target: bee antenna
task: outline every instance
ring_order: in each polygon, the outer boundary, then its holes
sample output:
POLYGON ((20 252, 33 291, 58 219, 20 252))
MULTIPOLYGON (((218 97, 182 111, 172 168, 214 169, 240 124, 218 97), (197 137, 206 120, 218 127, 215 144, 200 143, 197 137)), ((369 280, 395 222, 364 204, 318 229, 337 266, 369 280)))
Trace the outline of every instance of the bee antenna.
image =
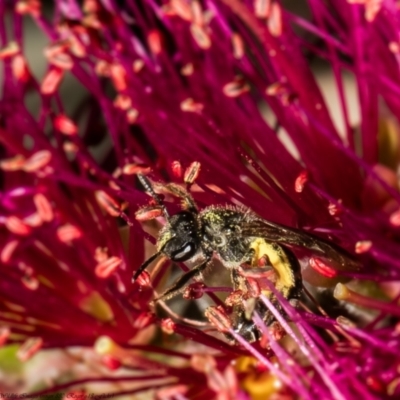
POLYGON ((134 283, 140 274, 161 254, 161 251, 158 251, 148 258, 135 272, 132 278, 132 283, 134 283))
POLYGON ((154 190, 148 178, 141 174, 137 174, 137 176, 140 182, 144 188, 146 192, 148 192, 155 201, 157 205, 161 207, 163 213, 167 220, 170 218, 169 214, 166 208, 164 203, 160 197, 154 190))

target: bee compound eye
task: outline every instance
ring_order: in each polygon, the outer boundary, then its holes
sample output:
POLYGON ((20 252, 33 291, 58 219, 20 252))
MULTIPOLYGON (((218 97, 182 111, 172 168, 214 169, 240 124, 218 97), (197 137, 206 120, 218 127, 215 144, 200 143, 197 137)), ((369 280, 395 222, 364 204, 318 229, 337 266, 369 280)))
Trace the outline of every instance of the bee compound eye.
POLYGON ((194 251, 194 245, 191 243, 187 243, 184 247, 179 250, 172 255, 172 259, 175 261, 184 261, 188 259, 193 255, 194 251))

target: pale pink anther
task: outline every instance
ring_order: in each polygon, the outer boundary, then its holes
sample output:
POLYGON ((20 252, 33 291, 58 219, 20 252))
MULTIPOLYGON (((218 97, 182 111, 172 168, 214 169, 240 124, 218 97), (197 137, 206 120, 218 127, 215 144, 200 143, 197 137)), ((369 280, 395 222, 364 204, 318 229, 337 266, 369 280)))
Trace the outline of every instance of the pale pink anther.
POLYGON ((95 268, 95 272, 96 276, 100 278, 105 279, 112 275, 118 268, 122 263, 122 259, 118 257, 114 256, 111 257, 97 264, 95 268))
POLYGON ((38 337, 32 337, 28 339, 27 339, 19 348, 16 354, 17 358, 21 361, 26 361, 31 358, 34 354, 36 354, 43 344, 43 342, 42 338, 38 337))
POLYGON ((58 228, 56 233, 58 240, 59 240, 64 243, 67 243, 80 238, 83 234, 81 230, 77 227, 73 225, 69 224, 64 224, 66 225, 61 226, 58 228))
POLYGON ((42 81, 40 89, 41 93, 45 95, 50 95, 54 93, 58 88, 61 83, 62 80, 64 75, 64 70, 57 67, 51 67, 47 72, 42 81))

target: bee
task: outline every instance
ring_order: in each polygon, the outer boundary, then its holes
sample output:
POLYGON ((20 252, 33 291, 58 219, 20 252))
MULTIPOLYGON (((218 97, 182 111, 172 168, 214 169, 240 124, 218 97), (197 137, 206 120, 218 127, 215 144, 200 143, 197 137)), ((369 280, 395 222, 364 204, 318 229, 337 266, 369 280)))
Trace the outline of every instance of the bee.
MULTIPOLYGON (((275 321, 273 315, 257 297, 257 293, 262 293, 268 297, 279 310, 283 312, 276 297, 265 283, 266 278, 288 300, 296 300, 300 298, 303 287, 299 261, 291 250, 302 248, 310 251, 328 263, 340 269, 355 262, 348 254, 328 242, 306 232, 264 220, 249 209, 228 205, 213 205, 199 210, 189 191, 174 183, 168 183, 161 186, 162 190, 179 198, 182 203, 182 211, 170 216, 163 201, 145 176, 139 174, 138 177, 145 190, 153 199, 155 205, 139 210, 137 219, 149 219, 162 215, 166 218, 166 224, 159 233, 156 245, 157 251, 140 266, 133 276, 133 281, 157 258, 163 255, 176 262, 189 262, 194 266, 187 272, 183 274, 163 293, 155 301, 168 300, 183 292, 192 279, 201 281, 205 270, 212 267, 214 258, 219 259, 224 267, 229 270, 232 284, 232 292, 224 302, 231 307, 230 322, 233 330, 250 342, 257 341, 261 336, 261 332, 252 320, 252 312, 257 311, 267 326, 271 326, 275 321), (243 299, 253 299, 250 313, 243 303, 243 299)), ((188 189, 193 182, 197 173, 190 170, 185 180, 188 189)), ((213 322, 214 307, 209 307, 204 314, 213 322)))

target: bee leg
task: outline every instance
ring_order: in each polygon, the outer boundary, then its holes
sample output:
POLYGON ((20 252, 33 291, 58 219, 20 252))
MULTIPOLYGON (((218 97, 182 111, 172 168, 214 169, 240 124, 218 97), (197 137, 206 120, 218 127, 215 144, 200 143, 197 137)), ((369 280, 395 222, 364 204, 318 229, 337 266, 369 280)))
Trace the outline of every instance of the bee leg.
MULTIPOLYGON (((252 291, 248 284, 247 279, 241 276, 240 272, 233 268, 231 275, 231 277, 235 291, 242 294, 237 297, 233 303, 233 309, 230 317, 233 329, 237 333, 248 341, 253 342, 258 340, 260 336, 260 333, 257 327, 252 320, 252 316, 253 312, 257 307, 259 303, 257 298, 252 296, 252 291), (247 297, 246 307, 243 302, 247 297)), ((229 334, 225 335, 230 339, 233 339, 229 334)))
POLYGON ((261 336, 259 331, 257 327, 253 321, 246 318, 245 312, 242 307, 236 306, 233 311, 232 318, 233 330, 242 337, 249 342, 254 342, 258 340, 261 336))
POLYGON ((176 184, 172 183, 167 183, 169 184, 164 185, 164 187, 168 192, 177 197, 181 199, 182 199, 182 204, 184 209, 187 210, 194 212, 197 212, 197 207, 194 200, 187 190, 176 184))
POLYGON ((165 301, 170 299, 181 293, 182 293, 183 289, 188 282, 193 278, 201 274, 201 273, 207 266, 210 260, 211 259, 207 259, 207 260, 185 273, 176 280, 171 287, 170 287, 163 293, 157 298, 153 300, 154 303, 160 301, 165 301))

